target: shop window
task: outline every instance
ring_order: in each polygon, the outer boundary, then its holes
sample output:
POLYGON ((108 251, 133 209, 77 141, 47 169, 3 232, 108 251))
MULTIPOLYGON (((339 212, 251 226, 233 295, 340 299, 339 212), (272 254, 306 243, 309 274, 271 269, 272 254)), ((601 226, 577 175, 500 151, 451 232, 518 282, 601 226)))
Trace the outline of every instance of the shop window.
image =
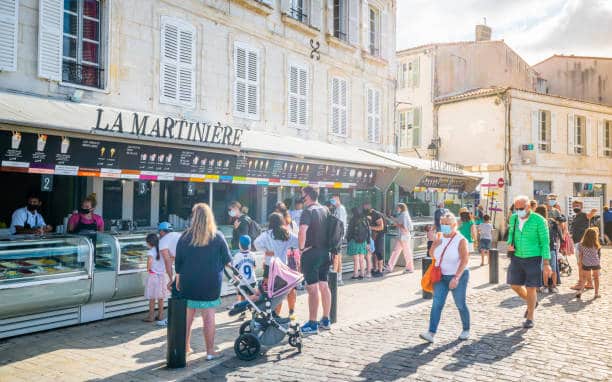
POLYGON ((380 143, 381 135, 381 95, 379 90, 368 88, 367 91, 367 124, 368 142, 373 143, 380 143))
POLYGON ((552 182, 548 181, 534 181, 533 186, 533 193, 534 199, 538 201, 538 204, 544 204, 547 195, 552 192, 552 182))
POLYGON ((380 33, 381 25, 380 11, 373 7, 369 7, 369 51, 371 55, 376 56, 380 56, 380 33))
POLYGON ((606 184, 600 183, 574 183, 573 186, 574 191, 573 196, 578 197, 602 197, 605 202, 606 198, 606 184))
POLYGON ((348 116, 348 87, 347 82, 345 79, 334 77, 331 82, 331 122, 330 120, 332 134, 342 136, 347 136, 348 116))
POLYGON ((192 25, 182 20, 169 17, 162 17, 161 30, 160 73, 160 103, 189 107, 193 107, 195 103, 196 53, 196 30, 192 25))
POLYGON ((136 227, 147 227, 151 225, 151 184, 148 182, 134 182, 133 207, 133 221, 136 227))
MULTIPOLYGON (((63 8, 62 54, 61 77, 62 82, 98 88, 104 88, 102 39, 103 31, 101 27, 102 21, 102 12, 103 8, 101 2, 97 0, 65 0, 63 8)), ((45 42, 50 43, 52 35, 53 2, 49 0, 42 0, 41 4, 42 10, 41 21, 41 44, 45 42)), ((50 51, 44 49, 39 55, 42 61, 50 51)))
POLYGON ((295 64, 290 64, 288 76, 288 118, 289 126, 294 128, 305 129, 308 127, 308 81, 308 70, 306 66, 295 64))
POLYGON ((259 119, 259 51, 243 43, 236 42, 234 48, 234 114, 239 117, 257 120, 259 119))

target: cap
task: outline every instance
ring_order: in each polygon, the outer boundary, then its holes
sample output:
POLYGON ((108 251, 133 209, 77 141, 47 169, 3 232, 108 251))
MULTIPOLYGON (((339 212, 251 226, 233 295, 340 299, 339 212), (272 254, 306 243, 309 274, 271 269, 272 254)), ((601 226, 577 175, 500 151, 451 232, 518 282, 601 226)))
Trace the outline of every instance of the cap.
POLYGON ((161 222, 160 224, 159 222, 158 229, 160 231, 172 231, 173 229, 172 225, 168 222, 161 222))
POLYGON ((241 248, 245 249, 249 249, 251 246, 251 240, 250 236, 246 235, 242 235, 239 240, 240 246, 241 248))

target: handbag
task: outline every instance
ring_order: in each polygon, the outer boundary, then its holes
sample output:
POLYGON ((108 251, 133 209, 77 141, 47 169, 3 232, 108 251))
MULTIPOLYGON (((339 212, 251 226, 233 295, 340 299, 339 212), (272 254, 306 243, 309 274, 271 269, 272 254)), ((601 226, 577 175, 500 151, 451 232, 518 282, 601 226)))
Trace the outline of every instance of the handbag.
POLYGON ((442 275, 441 270, 441 264, 446 250, 450 244, 454 240, 456 233, 449 241, 443 250, 442 254, 440 258, 440 266, 436 266, 435 257, 432 256, 432 263, 426 271, 423 276, 421 282, 421 286, 424 292, 433 293, 433 285, 441 280, 442 275))
MULTIPOLYGON (((512 241, 511 245, 516 249, 515 244, 516 228, 516 224, 518 219, 518 216, 516 216, 515 219, 513 233, 512 241)), ((507 256, 508 258, 512 258, 515 254, 516 250, 508 250, 507 252, 507 256)), ((509 236, 509 232, 508 230, 508 234, 509 236)))

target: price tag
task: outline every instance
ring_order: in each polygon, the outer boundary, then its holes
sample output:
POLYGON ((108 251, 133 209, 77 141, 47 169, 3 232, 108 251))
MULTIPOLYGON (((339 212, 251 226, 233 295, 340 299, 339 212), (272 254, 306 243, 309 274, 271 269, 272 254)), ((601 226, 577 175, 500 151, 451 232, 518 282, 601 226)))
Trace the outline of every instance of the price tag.
POLYGON ((44 192, 51 192, 53 189, 53 175, 46 174, 42 174, 44 175, 41 175, 41 191, 44 192))

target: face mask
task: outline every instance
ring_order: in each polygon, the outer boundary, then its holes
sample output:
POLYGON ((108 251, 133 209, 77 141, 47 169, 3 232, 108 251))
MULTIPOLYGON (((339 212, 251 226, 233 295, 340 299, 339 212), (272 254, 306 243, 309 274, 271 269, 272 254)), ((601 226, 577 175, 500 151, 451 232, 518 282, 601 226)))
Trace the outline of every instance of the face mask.
POLYGON ((336 206, 337 203, 335 199, 331 199, 330 202, 330 203, 332 206, 336 206))
POLYGON ((303 196, 301 197, 298 199, 297 199, 296 203, 298 203, 302 204, 306 201, 304 200, 305 198, 303 196))
POLYGON ((452 227, 449 225, 441 225, 441 232, 444 234, 450 234, 452 231, 452 227))
POLYGON ((523 218, 527 215, 527 211, 525 210, 517 210, 517 215, 519 218, 523 218))
POLYGON ((548 203, 550 207, 554 207, 556 204, 556 200, 549 200, 548 203))
POLYGON ((37 204, 28 204, 27 207, 28 210, 32 212, 36 211, 39 207, 37 204))
POLYGON ((237 213, 235 210, 229 210, 228 213, 230 217, 236 217, 237 213))
POLYGON ((92 210, 84 208, 83 208, 79 208, 79 212, 82 214, 87 214, 92 210))
POLYGON ((579 208, 575 208, 573 209, 574 213, 575 213, 577 214, 581 212, 581 209, 579 208))

